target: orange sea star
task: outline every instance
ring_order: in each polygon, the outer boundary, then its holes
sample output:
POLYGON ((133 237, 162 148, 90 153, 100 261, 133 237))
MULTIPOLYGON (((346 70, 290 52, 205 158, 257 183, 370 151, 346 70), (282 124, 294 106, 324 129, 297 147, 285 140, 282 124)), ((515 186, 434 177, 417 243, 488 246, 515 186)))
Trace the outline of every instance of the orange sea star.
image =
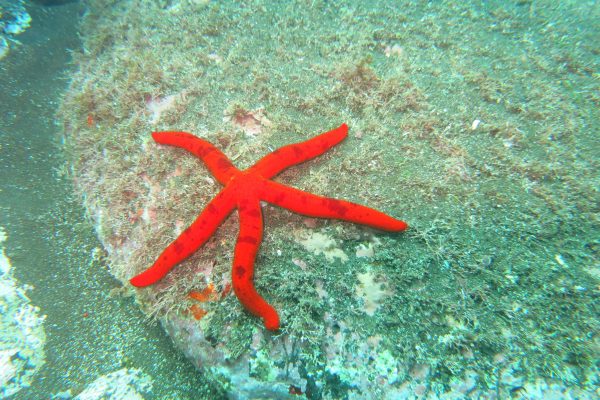
POLYGON ((172 243, 163 251, 152 266, 129 281, 136 287, 149 286, 161 279, 176 265, 191 255, 208 240, 222 222, 234 209, 238 208, 240 228, 234 252, 232 282, 235 294, 247 310, 263 319, 265 328, 276 331, 279 327, 279 317, 275 309, 258 294, 253 283, 254 263, 262 238, 263 230, 261 200, 303 215, 320 218, 330 218, 349 221, 389 231, 404 231, 407 227, 406 223, 373 209, 345 201, 318 196, 272 181, 272 178, 288 167, 304 162, 320 155, 347 138, 348 128, 346 123, 337 128, 301 143, 285 146, 267 155, 245 171, 237 169, 223 153, 210 143, 191 134, 183 132, 155 132, 151 135, 157 143, 180 147, 202 159, 216 179, 225 186, 204 209, 193 223, 172 243))

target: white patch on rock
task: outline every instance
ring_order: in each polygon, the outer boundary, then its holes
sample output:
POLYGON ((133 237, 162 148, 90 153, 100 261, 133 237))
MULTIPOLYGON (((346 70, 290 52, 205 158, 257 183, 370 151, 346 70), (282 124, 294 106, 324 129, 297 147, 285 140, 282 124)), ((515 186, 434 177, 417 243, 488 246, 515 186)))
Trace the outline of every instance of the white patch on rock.
POLYGON ((359 283, 355 288, 357 295, 363 299, 364 303, 364 307, 363 312, 372 317, 379 306, 382 299, 390 295, 391 291, 386 288, 384 284, 375 280, 375 275, 371 272, 357 274, 357 276, 359 283))
POLYGON ((303 246, 307 250, 317 255, 322 254, 329 262, 333 262, 336 257, 341 261, 344 262, 348 261, 348 256, 339 248, 338 248, 335 240, 325 234, 319 232, 303 231, 296 236, 296 241, 303 246))
POLYGON ((74 399, 79 400, 93 400, 108 399, 115 400, 119 399, 138 400, 143 400, 144 398, 142 394, 151 391, 153 382, 150 376, 137 369, 130 369, 124 368, 99 377, 74 399))
POLYGON ((176 94, 169 95, 164 97, 149 97, 146 101, 146 109, 150 113, 150 117, 149 124, 155 125, 159 123, 162 114, 175 108, 177 104, 185 100, 186 98, 186 91, 181 92, 176 94))
MULTIPOLYGON (((4 249, 0 247, 0 398, 8 397, 29 386, 35 374, 45 362, 44 344, 46 339, 43 324, 45 317, 39 315, 40 309, 32 305, 25 292, 31 287, 19 286, 17 281, 12 277, 10 260, 5 254, 4 249)), ((8 236, 0 226, 0 245, 8 236)))

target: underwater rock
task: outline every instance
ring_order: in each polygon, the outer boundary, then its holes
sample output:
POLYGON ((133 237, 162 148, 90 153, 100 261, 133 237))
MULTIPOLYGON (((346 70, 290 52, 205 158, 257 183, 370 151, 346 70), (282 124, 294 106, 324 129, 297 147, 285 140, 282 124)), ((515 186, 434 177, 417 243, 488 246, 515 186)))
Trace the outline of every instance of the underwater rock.
MULTIPOLYGON (((40 316, 39 308, 31 305, 26 293, 29 288, 19 285, 12 275, 10 261, 4 252, 4 248, 0 247, 0 397, 4 398, 13 395, 22 389, 30 385, 34 376, 45 362, 45 355, 44 346, 46 339, 43 324, 45 316, 40 316)), ((6 235, 0 226, 0 246, 6 239, 6 235)))
POLYGON ((24 5, 24 0, 0 0, 0 60, 9 53, 9 42, 14 40, 13 37, 25 31, 30 26, 31 18, 24 5))
POLYGON ((78 400, 122 399, 135 400, 143 400, 146 394, 152 391, 152 378, 138 369, 130 369, 124 368, 119 370, 109 373, 98 378, 74 398, 78 400))
MULTIPOLYGON (((119 2, 92 2, 82 26, 83 51, 75 57, 78 67, 61 107, 65 148, 72 178, 111 262, 110 271, 136 299, 145 313, 158 319, 175 344, 202 373, 234 399, 285 398, 304 396, 311 399, 424 398, 495 398, 534 383, 523 378, 532 374, 518 364, 528 350, 527 366, 539 361, 538 344, 551 339, 547 331, 531 335, 534 313, 524 314, 522 305, 512 303, 526 290, 504 276, 526 266, 533 256, 523 257, 523 233, 509 230, 523 218, 523 210, 510 214, 521 202, 505 200, 502 189, 480 194, 482 187, 501 187, 525 166, 504 165, 495 170, 470 152, 495 150, 506 164, 514 160, 493 133, 481 139, 485 129, 461 129, 473 116, 440 114, 434 110, 498 107, 497 103, 473 106, 430 104, 419 86, 428 87, 428 97, 441 92, 449 102, 445 80, 464 83, 454 64, 431 67, 440 55, 425 52, 450 47, 445 37, 431 37, 437 14, 448 18, 446 7, 406 2, 406 10, 374 4, 368 8, 335 2, 248 2, 240 3, 196 1, 148 2, 134 0, 119 2), (238 225, 234 214, 205 245, 152 287, 134 291, 128 281, 153 263, 162 250, 189 225, 220 188, 198 159, 180 150, 158 145, 150 139, 153 131, 189 131, 215 144, 240 166, 249 165, 281 145, 298 142, 346 121, 359 132, 328 156, 284 173, 277 179, 311 192, 354 200, 397 216, 424 221, 411 235, 395 236, 339 223, 318 221, 302 226, 302 218, 265 207, 265 234, 255 273, 256 288, 280 313, 283 328, 274 334, 266 330, 259 319, 245 311, 231 291, 231 256, 238 225), (493 252, 495 261, 481 271, 481 260, 493 252), (411 76, 425 75, 421 83, 411 76), (498 383, 500 369, 506 379, 498 383)), ((464 13, 474 21, 447 24, 457 29, 468 25, 470 33, 481 16, 493 15, 479 24, 478 35, 495 25, 494 13, 464 13)), ((589 319, 588 298, 574 306, 589 319)), ((487 122, 495 110, 482 109, 476 113, 487 122)), ((587 387, 575 395, 592 398, 587 387)), ((551 349, 569 348, 562 342, 551 349)), ((530 196, 520 186, 517 194, 530 196)))

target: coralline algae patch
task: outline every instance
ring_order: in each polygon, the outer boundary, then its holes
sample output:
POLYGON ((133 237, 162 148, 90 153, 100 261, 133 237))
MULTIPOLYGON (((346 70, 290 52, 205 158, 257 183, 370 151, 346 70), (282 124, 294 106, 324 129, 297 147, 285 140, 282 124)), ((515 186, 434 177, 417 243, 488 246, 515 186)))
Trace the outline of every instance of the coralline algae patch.
POLYGON ((371 270, 364 273, 358 273, 357 277, 359 282, 356 288, 357 295, 363 300, 365 313, 370 316, 374 316, 382 300, 386 297, 392 295, 392 293, 386 286, 385 282, 379 282, 371 270))
MULTIPOLYGON (((39 308, 31 305, 26 293, 28 287, 20 286, 12 276, 10 259, 5 255, 4 248, 0 248, 0 397, 4 398, 15 394, 21 389, 30 385, 34 375, 45 362, 44 346, 46 339, 43 324, 45 316, 40 316, 39 308)), ((4 231, 0 226, 0 245, 7 239, 4 231)))
POLYGON ((341 248, 339 248, 335 240, 330 236, 325 233, 306 230, 299 230, 295 232, 295 241, 300 244, 308 251, 317 255, 322 254, 329 262, 333 262, 335 259, 339 259, 342 263, 348 261, 348 257, 341 248))
MULTIPOLYGON (((339 247, 340 245, 330 234, 324 231, 315 231, 308 229, 299 229, 294 231, 294 235, 295 241, 303 246, 307 251, 312 253, 317 256, 322 255, 326 259, 328 263, 333 263, 337 260, 342 263, 349 262, 349 256, 339 247)), ((369 316, 374 316, 382 300, 387 297, 393 294, 382 279, 379 279, 373 271, 357 272, 356 279, 355 294, 362 304, 362 311, 369 316)), ((376 246, 381 243, 376 237, 372 237, 370 242, 360 244, 356 247, 355 256, 358 258, 368 258, 374 256, 376 246)), ((302 260, 293 260, 293 263, 303 269, 306 269, 306 263, 302 260)), ((323 294, 322 282, 316 282, 317 290, 323 294)))

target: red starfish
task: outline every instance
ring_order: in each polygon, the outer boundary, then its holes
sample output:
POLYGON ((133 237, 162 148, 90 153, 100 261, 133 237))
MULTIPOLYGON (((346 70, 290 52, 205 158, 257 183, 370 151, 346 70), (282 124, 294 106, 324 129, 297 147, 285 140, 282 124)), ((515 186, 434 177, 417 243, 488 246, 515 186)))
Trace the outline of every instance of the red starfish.
POLYGON ((235 294, 248 311, 262 318, 267 329, 276 330, 280 327, 277 311, 256 292, 253 282, 254 263, 262 238, 262 217, 261 200, 310 217, 329 218, 349 221, 389 231, 401 231, 407 229, 407 224, 376 210, 349 202, 318 196, 270 180, 288 167, 301 163, 321 155, 347 137, 348 126, 343 124, 337 128, 301 143, 285 146, 265 156, 250 168, 242 171, 236 168, 224 154, 210 143, 191 134, 183 132, 153 132, 152 136, 156 143, 180 147, 202 159, 216 179, 225 186, 204 209, 193 223, 172 243, 164 250, 152 266, 129 281, 136 287, 144 287, 153 284, 162 278, 176 265, 188 257, 207 241, 226 217, 237 207, 239 213, 240 229, 234 252, 232 282, 235 294))

